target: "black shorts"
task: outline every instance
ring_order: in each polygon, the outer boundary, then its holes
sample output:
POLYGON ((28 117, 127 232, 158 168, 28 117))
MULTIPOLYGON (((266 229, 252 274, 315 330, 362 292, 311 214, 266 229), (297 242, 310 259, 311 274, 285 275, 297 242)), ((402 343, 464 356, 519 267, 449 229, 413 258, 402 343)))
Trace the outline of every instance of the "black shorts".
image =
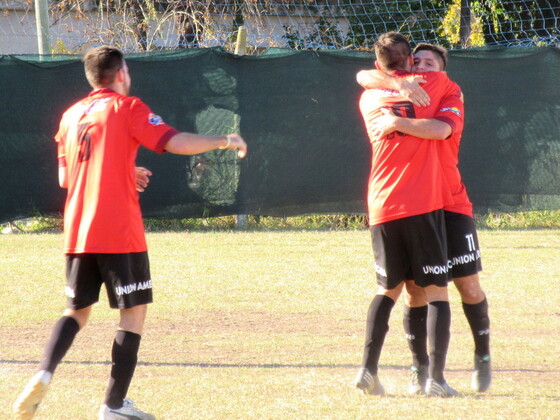
POLYGON ((446 287, 448 283, 450 274, 446 240, 444 214, 443 209, 428 213, 399 219, 376 225, 370 228, 375 261, 375 268, 378 284, 389 290, 398 286, 401 281, 413 279, 418 286, 423 287, 431 285, 446 287))
POLYGON ((481 257, 480 249, 477 235, 475 221, 473 218, 463 214, 445 211, 445 220, 447 235, 448 249, 448 253, 452 268, 452 277, 463 277, 473 275, 482 270, 481 257))
POLYGON ((67 303, 68 307, 76 310, 84 308, 98 302, 101 285, 105 284, 110 307, 113 308, 124 309, 152 302, 152 284, 147 251, 138 253, 112 254, 99 254, 91 253, 66 255, 66 294, 68 299, 67 303))

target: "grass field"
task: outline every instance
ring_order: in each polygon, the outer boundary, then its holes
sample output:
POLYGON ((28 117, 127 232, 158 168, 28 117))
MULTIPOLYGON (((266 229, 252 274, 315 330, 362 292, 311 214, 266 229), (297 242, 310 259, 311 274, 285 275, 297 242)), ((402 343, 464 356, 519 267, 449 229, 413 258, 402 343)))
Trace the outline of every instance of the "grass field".
MULTIPOLYGON (((366 312, 374 290, 370 239, 367 230, 317 231, 291 231, 263 232, 152 233, 148 235, 156 302, 151 305, 139 357, 140 362, 128 396, 139 405, 162 419, 560 419, 560 230, 479 231, 484 267, 481 278, 490 303, 494 380, 488 394, 474 394, 469 388, 472 365, 472 341, 456 290, 451 288, 452 312, 452 335, 446 374, 449 383, 464 395, 457 399, 440 399, 406 395, 410 358, 402 328, 402 302, 396 304, 381 360, 380 377, 389 394, 385 397, 364 396, 351 385, 361 359, 366 312)), ((13 400, 36 369, 51 328, 64 309, 63 282, 64 265, 60 234, 0 235, 0 390, 0 419, 9 419, 13 400)), ((104 297, 95 309, 90 323, 78 336, 71 350, 56 372, 49 392, 38 410, 36 419, 95 419, 107 383, 111 345, 117 313, 109 310, 104 297)))

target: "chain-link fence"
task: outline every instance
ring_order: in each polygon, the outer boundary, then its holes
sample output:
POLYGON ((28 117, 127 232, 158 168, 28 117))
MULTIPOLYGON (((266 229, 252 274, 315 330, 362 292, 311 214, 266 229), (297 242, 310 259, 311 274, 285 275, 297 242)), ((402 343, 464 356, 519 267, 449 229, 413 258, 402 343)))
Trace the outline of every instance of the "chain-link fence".
POLYGON ((93 45, 108 44, 117 46, 128 52, 197 47, 210 47, 219 46, 232 51, 240 26, 247 28, 247 45, 249 53, 256 53, 271 47, 298 49, 369 49, 379 34, 392 30, 408 34, 413 42, 431 42, 453 48, 491 46, 560 46, 560 2, 556 0, 490 0, 480 1, 458 0, 283 0, 194 0, 188 1, 117 0, 0 0, 0 54, 36 53, 38 42, 35 7, 42 4, 48 8, 47 34, 50 53, 77 53, 93 45))

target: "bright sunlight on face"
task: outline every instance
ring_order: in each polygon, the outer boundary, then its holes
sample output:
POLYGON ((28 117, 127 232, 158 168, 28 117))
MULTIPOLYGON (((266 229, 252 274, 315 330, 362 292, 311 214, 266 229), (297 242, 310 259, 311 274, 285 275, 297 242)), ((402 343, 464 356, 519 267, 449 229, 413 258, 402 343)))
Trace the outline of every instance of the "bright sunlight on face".
POLYGON ((414 59, 413 72, 441 71, 443 70, 443 64, 437 54, 432 51, 428 50, 420 50, 414 54, 414 59))

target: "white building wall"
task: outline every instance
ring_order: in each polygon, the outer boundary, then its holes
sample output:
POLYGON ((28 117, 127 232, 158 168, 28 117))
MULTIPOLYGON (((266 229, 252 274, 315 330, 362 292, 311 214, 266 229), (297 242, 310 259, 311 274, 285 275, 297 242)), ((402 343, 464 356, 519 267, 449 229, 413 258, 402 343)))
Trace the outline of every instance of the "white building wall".
MULTIPOLYGON (((117 46, 126 51, 139 51, 129 25, 123 24, 122 16, 101 14, 94 10, 79 19, 75 13, 66 13, 55 21, 51 18, 49 35, 51 48, 55 53, 77 53, 82 52, 95 45, 108 44, 117 46)), ((8 2, 0 0, 0 54, 38 54, 38 42, 34 11, 23 8, 1 8, 8 2)), ((303 40, 316 31, 314 27, 315 17, 297 17, 281 15, 262 17, 248 16, 244 22, 248 32, 247 41, 249 47, 288 47, 284 26, 291 26, 303 40)), ((170 15, 162 15, 159 21, 152 21, 148 33, 148 49, 172 49, 177 47, 179 38, 176 30, 174 17, 170 15)), ((233 16, 212 16, 212 21, 205 23, 204 39, 201 46, 206 47, 222 46, 227 47, 232 46, 233 16)), ((348 24, 343 20, 337 20, 338 34, 344 37, 348 30, 348 24)))

